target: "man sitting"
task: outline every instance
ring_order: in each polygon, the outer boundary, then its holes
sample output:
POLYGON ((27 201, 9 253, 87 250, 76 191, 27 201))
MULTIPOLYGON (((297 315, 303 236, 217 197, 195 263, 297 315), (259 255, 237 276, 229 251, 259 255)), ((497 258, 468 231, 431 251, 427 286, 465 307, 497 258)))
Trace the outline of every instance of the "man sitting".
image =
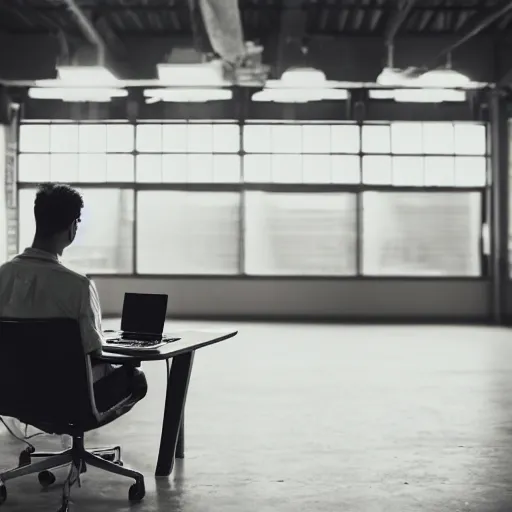
POLYGON ((74 241, 80 220, 83 203, 81 195, 71 187, 61 184, 42 184, 36 195, 34 209, 36 232, 32 246, 0 267, 0 318, 72 318, 79 322, 84 353, 91 356, 95 397, 98 410, 105 411, 131 395, 132 399, 123 411, 134 406, 147 393, 147 383, 143 373, 131 365, 115 366, 94 360, 94 356, 102 352, 101 308, 95 284, 87 277, 71 270, 60 263, 59 258, 65 249, 74 241))

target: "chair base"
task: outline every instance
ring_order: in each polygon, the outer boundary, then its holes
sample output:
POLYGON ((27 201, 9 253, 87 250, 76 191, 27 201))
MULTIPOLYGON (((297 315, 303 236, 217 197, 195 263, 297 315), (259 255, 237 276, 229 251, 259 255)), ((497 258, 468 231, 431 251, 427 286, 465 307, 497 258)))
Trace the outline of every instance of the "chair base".
MULTIPOLYGON (((135 479, 135 483, 130 488, 129 497, 130 501, 139 501, 143 499, 145 494, 144 478, 142 474, 133 470, 123 467, 121 459, 121 452, 120 447, 96 449, 89 451, 85 449, 83 437, 73 437, 73 444, 71 449, 55 453, 39 452, 29 453, 23 451, 26 455, 19 467, 0 473, 0 505, 4 502, 7 496, 5 482, 20 477, 39 472, 39 480, 43 486, 50 485, 55 480, 47 476, 50 470, 73 464, 81 473, 85 472, 88 465, 115 474, 135 479), (44 458, 44 460, 32 463, 31 457, 44 458)), ((20 463, 23 459, 20 455, 20 463)))

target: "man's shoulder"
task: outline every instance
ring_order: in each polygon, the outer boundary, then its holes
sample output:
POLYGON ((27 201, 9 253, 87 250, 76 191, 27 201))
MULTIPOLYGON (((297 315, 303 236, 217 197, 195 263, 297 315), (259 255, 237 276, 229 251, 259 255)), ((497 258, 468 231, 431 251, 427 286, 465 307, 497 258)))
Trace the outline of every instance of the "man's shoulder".
POLYGON ((68 279, 75 282, 79 283, 84 286, 89 286, 91 280, 86 275, 78 272, 62 264, 61 264, 56 267, 57 272, 58 271, 68 279))
MULTIPOLYGON (((28 265, 32 271, 38 273, 42 271, 51 273, 59 280, 68 285, 82 288, 90 286, 91 281, 89 277, 68 267, 60 262, 50 262, 42 261, 43 265, 28 265)), ((16 272, 20 269, 20 265, 24 266, 29 263, 22 258, 17 256, 10 260, 0 265, 0 275, 8 275, 12 272, 16 272)))
POLYGON ((14 268, 16 268, 16 257, 12 259, 8 261, 7 261, 0 265, 0 274, 4 274, 13 271, 14 268))

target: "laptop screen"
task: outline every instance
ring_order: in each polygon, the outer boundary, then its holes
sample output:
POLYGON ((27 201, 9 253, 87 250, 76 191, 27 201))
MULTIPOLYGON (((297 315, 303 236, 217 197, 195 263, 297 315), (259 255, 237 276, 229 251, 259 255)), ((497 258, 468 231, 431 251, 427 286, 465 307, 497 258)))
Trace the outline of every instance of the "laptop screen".
POLYGON ((138 333, 158 334, 162 334, 166 317, 168 296, 163 294, 147 294, 125 293, 122 313, 121 328, 122 331, 138 333))

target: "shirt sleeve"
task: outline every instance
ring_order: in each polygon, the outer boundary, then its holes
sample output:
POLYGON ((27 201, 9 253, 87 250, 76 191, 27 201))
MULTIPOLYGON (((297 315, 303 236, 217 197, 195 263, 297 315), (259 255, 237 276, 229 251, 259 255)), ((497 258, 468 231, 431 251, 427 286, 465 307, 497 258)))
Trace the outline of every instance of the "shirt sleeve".
POLYGON ((79 319, 79 323, 81 332, 83 346, 86 354, 102 350, 103 338, 101 324, 101 310, 99 298, 96 288, 93 282, 88 279, 88 283, 84 287, 82 297, 79 319))

